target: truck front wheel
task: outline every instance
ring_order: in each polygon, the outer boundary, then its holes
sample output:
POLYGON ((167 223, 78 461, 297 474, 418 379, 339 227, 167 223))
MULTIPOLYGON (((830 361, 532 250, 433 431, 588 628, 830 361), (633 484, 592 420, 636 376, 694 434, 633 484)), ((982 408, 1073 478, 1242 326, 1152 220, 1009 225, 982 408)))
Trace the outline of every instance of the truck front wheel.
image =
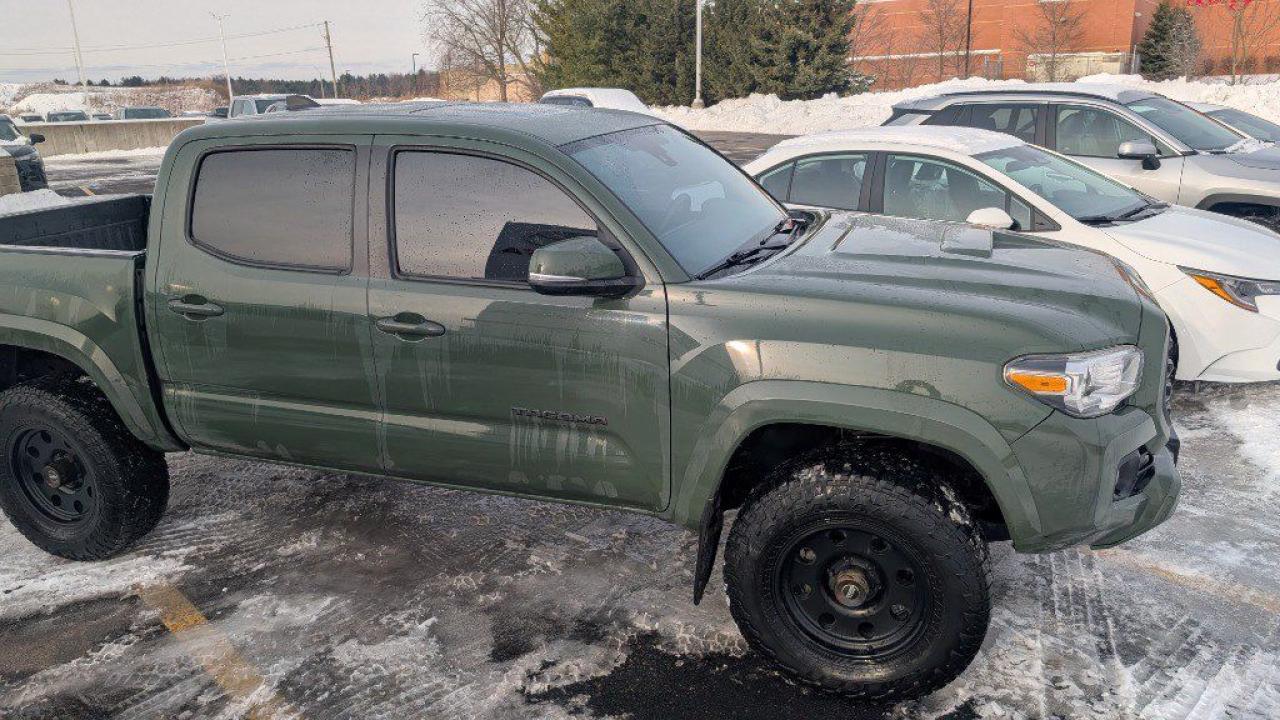
POLYGON ((162 454, 143 445, 124 428, 111 406, 96 388, 81 378, 54 376, 16 386, 0 393, 0 507, 16 528, 35 545, 52 554, 74 560, 99 560, 119 554, 155 527, 166 507, 169 488, 168 470, 162 454))
POLYGON ((731 531, 726 551, 725 576, 733 616, 751 646, 804 682, 853 698, 882 701, 909 699, 937 691, 963 672, 980 648, 988 626, 990 608, 987 548, 978 528, 939 473, 891 451, 845 448, 785 465, 744 505, 731 531))

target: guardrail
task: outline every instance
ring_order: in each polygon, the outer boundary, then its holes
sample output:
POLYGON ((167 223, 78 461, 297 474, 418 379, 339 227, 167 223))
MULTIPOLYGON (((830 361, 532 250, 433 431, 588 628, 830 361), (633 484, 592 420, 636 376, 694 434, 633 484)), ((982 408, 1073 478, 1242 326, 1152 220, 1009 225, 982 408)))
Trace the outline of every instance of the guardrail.
POLYGON ((58 155, 167 146, 176 135, 185 129, 203 123, 203 118, 174 118, 170 119, 135 120, 118 120, 83 122, 31 123, 18 126, 25 135, 36 133, 44 135, 46 141, 38 146, 41 154, 46 157, 58 155))

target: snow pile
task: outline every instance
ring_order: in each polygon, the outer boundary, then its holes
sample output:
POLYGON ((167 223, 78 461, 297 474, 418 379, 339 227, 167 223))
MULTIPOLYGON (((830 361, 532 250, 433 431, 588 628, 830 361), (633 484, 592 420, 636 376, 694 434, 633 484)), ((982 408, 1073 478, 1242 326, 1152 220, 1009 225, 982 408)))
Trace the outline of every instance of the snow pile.
POLYGON ((0 215, 12 214, 45 208, 61 206, 71 204, 70 200, 48 189, 41 189, 36 191, 0 195, 0 215))
POLYGON ((175 115, 187 110, 209 110, 219 104, 218 97, 208 88, 181 85, 127 88, 115 87, 80 89, 73 86, 49 84, 0 84, 0 111, 12 115, 23 113, 38 113, 46 116, 50 111, 77 110, 88 112, 112 112, 119 107, 132 106, 157 106, 165 108, 175 115))
POLYGON ((97 151, 75 154, 64 154, 46 157, 46 165, 64 164, 63 165, 106 160, 119 162, 132 159, 145 160, 151 158, 159 159, 168 149, 167 145, 123 150, 113 150, 97 151))
MULTIPOLYGON (((726 100, 704 110, 695 110, 685 107, 665 107, 652 109, 657 116, 693 131, 729 131, 797 135, 880 125, 891 116, 893 106, 902 102, 961 90, 1015 88, 1026 83, 1021 80, 991 80, 971 78, 964 80, 955 80, 896 91, 874 92, 845 97, 832 94, 817 100, 803 101, 783 101, 775 95, 753 95, 746 98, 726 100)), ((1273 119, 1280 119, 1280 83, 1230 86, 1219 82, 1179 80, 1152 82, 1130 75, 1097 75, 1084 78, 1079 82, 1123 84, 1160 93, 1177 100, 1225 105, 1273 119)))

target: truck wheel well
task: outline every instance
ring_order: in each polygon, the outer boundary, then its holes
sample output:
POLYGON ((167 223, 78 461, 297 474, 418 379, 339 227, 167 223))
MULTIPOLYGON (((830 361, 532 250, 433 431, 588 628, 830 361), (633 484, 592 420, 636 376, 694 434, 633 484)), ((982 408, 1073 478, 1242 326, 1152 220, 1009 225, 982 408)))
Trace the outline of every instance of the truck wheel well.
POLYGON ((706 505, 701 519, 693 591, 694 604, 700 602, 713 567, 723 525, 724 511, 741 507, 754 489, 760 487, 772 471, 798 455, 840 446, 863 444, 926 461, 946 477, 950 486, 982 528, 985 539, 995 541, 1010 539, 1007 524, 995 498, 980 473, 960 455, 943 448, 903 438, 856 431, 836 427, 796 423, 778 423, 757 428, 738 445, 728 463, 716 494, 706 505))
POLYGON ((0 345, 0 392, 18 384, 53 375, 84 375, 83 370, 73 363, 57 355, 42 351, 19 347, 0 345))
POLYGON ((995 497, 981 475, 967 460, 947 449, 912 440, 827 426, 786 423, 765 426, 757 429, 740 443, 727 465, 719 490, 719 501, 722 511, 740 507, 751 491, 766 479, 771 471, 799 454, 837 445, 861 444, 874 445, 878 448, 891 448, 911 458, 926 457, 945 471, 952 487, 977 519, 987 526, 989 539, 1007 539, 1007 527, 995 497))

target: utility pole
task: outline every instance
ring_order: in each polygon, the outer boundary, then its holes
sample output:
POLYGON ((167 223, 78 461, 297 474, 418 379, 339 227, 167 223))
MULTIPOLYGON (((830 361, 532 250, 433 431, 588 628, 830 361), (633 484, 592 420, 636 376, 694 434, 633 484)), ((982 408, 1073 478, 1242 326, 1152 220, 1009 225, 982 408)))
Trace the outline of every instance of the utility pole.
POLYGON ((228 97, 228 105, 229 107, 234 96, 229 70, 228 58, 223 21, 229 15, 220 15, 210 12, 209 14, 218 21, 223 58, 224 72, 224 76, 228 97))
POLYGON ((339 98, 339 93, 336 70, 334 63, 329 21, 325 19, 324 24, 324 36, 328 52, 329 60, 331 71, 331 76, 334 92, 333 94, 334 98, 339 98))
POLYGON ((416 63, 416 59, 419 55, 419 53, 412 53, 412 59, 411 90, 416 96, 418 83, 418 73, 416 63))
POLYGON ((703 0, 695 0, 696 4, 696 53, 695 76, 695 97, 691 106, 695 109, 701 109, 705 107, 705 103, 702 97, 703 39, 703 0))
POLYGON ((968 6, 966 28, 965 53, 964 70, 963 76, 966 78, 970 77, 971 69, 972 38, 973 22, 973 0, 968 0, 968 6))
POLYGON ((78 73, 79 83, 82 88, 86 86, 83 64, 83 60, 79 42, 78 31, 74 12, 74 8, 72 0, 67 0, 73 33, 74 49, 75 59, 78 73))

